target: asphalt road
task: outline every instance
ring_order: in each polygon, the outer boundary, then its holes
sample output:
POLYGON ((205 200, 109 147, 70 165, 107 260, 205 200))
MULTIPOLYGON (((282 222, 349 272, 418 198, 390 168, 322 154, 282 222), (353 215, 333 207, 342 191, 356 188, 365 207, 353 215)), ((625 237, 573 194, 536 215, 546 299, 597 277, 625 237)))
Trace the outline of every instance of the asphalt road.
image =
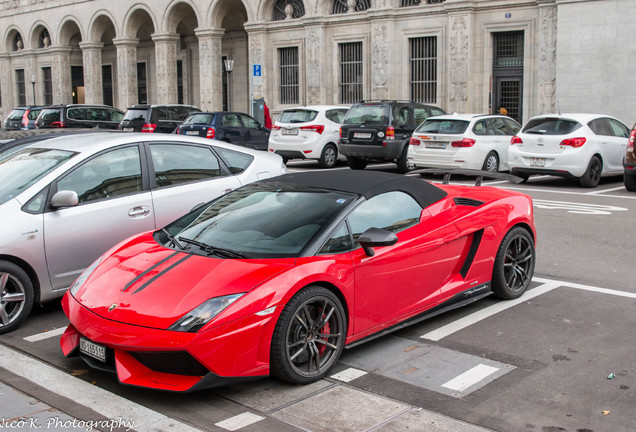
MULTIPOLYGON (((636 369, 634 365, 636 288, 631 215, 636 211, 636 194, 625 192, 620 177, 604 179, 598 189, 581 189, 576 181, 539 176, 520 186, 505 182, 484 182, 490 185, 523 191, 533 197, 538 238, 535 277, 531 290, 518 301, 500 302, 489 298, 345 352, 331 377, 309 386, 292 386, 270 379, 183 395, 122 387, 112 375, 88 369, 80 359, 63 359, 58 344, 60 330, 68 324, 58 305, 37 308, 25 326, 10 334, 0 336, 0 379, 77 418, 121 416, 135 422, 133 430, 348 431, 475 431, 484 430, 541 432, 636 431, 636 369)), ((319 169, 313 162, 290 162, 291 171, 319 169)), ((391 164, 372 166, 368 169, 395 170, 391 164)), ((469 184, 472 179, 460 178, 458 182, 469 184)))

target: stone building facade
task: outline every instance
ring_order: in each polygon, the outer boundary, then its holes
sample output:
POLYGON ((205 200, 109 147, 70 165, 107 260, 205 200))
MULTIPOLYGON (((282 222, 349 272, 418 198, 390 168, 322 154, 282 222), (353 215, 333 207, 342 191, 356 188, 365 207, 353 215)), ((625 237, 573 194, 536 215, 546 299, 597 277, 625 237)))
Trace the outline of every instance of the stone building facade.
POLYGON ((538 113, 575 111, 600 112, 617 116, 630 125, 636 120, 636 107, 629 103, 635 90, 630 71, 634 69, 636 42, 633 37, 636 18, 636 2, 629 0, 138 0, 0 0, 0 114, 6 115, 14 106, 28 104, 105 103, 123 109, 137 103, 187 103, 208 110, 230 109, 251 112, 253 99, 264 98, 273 114, 289 106, 309 104, 349 104, 361 99, 392 99, 415 100, 435 104, 451 112, 493 112, 501 106, 521 122, 538 113), (231 74, 224 69, 224 60, 234 60, 231 74))

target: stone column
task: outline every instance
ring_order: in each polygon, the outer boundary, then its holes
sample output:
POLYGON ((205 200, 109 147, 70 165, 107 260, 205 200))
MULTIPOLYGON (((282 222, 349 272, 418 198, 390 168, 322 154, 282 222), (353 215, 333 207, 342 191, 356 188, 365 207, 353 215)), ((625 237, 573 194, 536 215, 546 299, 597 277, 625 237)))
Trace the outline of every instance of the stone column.
POLYGON ((56 47, 49 50, 53 58, 52 73, 53 97, 53 104, 68 104, 72 103, 72 90, 71 75, 70 54, 73 48, 69 47, 56 47))
POLYGON ((79 46, 83 54, 83 66, 85 93, 85 102, 88 104, 103 104, 102 67, 101 54, 104 44, 100 42, 81 42, 79 46))
POLYGON ((555 112, 556 72, 557 14, 557 6, 552 2, 551 4, 539 4, 539 11, 540 30, 539 35, 539 54, 538 69, 539 73, 538 94, 538 104, 539 114, 551 113, 555 112))
POLYGON ((117 50, 117 71, 118 93, 118 108, 125 109, 137 103, 138 103, 138 88, 137 65, 137 46, 140 39, 132 38, 116 38, 113 42, 117 50))
POLYGON ((450 92, 448 112, 469 112, 468 95, 468 90, 470 50, 471 16, 467 14, 455 14, 449 16, 449 26, 450 30, 449 41, 450 56, 448 65, 449 69, 449 76, 450 92))
MULTIPOLYGON (((9 111, 13 106, 13 93, 12 89, 13 87, 10 73, 11 67, 10 69, 11 64, 9 54, 7 53, 0 53, 0 95, 3 102, 4 100, 3 106, 5 115, 8 114, 7 108, 9 111)), ((2 117, 4 118, 4 114, 2 117)))
POLYGON ((371 77, 372 90, 371 94, 371 98, 380 99, 390 98, 391 96, 388 91, 387 84, 390 72, 389 53, 390 49, 389 45, 391 40, 393 40, 392 34, 393 30, 392 21, 374 21, 372 24, 371 57, 372 62, 371 77))
POLYGON ((306 28, 306 94, 306 100, 308 105, 318 105, 325 102, 325 86, 322 85, 322 72, 321 63, 324 47, 324 26, 312 26, 306 28))
MULTIPOLYGON (((265 42, 264 40, 265 34, 262 32, 251 31, 248 35, 249 52, 248 65, 248 82, 252 89, 252 99, 265 98, 267 88, 266 84, 268 80, 264 79, 264 77, 270 77, 270 82, 272 71, 268 70, 266 64, 264 64, 265 54, 264 48, 265 42), (253 65, 260 64, 262 65, 262 74, 260 80, 253 78, 253 65)), ((277 50, 269 50, 270 55, 277 55, 277 50)), ((303 80, 299 77, 300 85, 302 85, 303 80)), ((266 101, 271 107, 272 101, 266 101)), ((301 98, 298 103, 303 103, 301 98)), ((300 93, 302 96, 302 87, 300 93)))
POLYGON ((221 50, 222 44, 221 39, 225 31, 223 29, 211 28, 194 32, 199 39, 199 64, 200 98, 200 108, 205 111, 220 111, 223 109, 222 78, 223 71, 221 50))
POLYGON ((179 35, 175 33, 167 33, 165 34, 153 34, 152 39, 155 44, 156 72, 157 98, 157 103, 164 104, 177 104, 177 45, 179 41, 179 35))

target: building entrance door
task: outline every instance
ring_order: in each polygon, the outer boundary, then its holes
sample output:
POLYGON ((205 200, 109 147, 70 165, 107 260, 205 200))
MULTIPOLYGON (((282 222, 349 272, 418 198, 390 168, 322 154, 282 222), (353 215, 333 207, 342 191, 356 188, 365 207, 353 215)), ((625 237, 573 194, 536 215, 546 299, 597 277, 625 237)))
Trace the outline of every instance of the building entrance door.
POLYGON ((493 33, 494 41, 493 45, 494 51, 493 56, 492 93, 492 103, 491 109, 493 113, 497 113, 503 110, 508 115, 522 124, 523 90, 524 44, 524 34, 521 30, 517 32, 507 32, 493 33))

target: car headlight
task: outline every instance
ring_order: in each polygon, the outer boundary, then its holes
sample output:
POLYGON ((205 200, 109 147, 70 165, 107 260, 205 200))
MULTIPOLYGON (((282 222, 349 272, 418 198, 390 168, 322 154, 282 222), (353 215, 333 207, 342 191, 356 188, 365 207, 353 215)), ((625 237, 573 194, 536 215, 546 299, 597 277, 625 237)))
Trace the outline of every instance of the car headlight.
POLYGON ((77 292, 97 267, 101 263, 103 256, 101 256, 96 260, 87 268, 82 273, 74 282, 69 289, 71 295, 75 296, 77 292))
POLYGON ((168 328, 168 330, 190 332, 197 332, 211 320, 227 307, 245 294, 243 293, 239 293, 210 299, 200 305, 188 313, 168 328))

